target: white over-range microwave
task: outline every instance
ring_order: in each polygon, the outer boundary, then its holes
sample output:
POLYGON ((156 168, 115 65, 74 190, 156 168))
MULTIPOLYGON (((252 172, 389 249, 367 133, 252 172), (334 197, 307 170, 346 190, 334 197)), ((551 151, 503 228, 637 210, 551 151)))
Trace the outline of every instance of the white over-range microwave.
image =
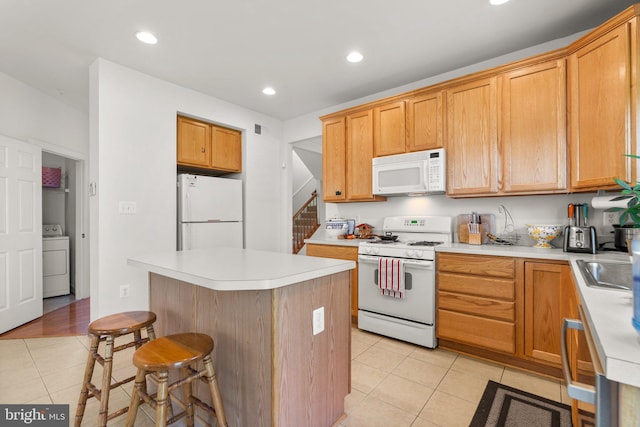
POLYGON ((372 164, 373 194, 389 196, 436 194, 443 194, 446 189, 445 178, 446 174, 445 167, 446 162, 445 151, 443 148, 416 152, 381 157, 373 158, 372 164))

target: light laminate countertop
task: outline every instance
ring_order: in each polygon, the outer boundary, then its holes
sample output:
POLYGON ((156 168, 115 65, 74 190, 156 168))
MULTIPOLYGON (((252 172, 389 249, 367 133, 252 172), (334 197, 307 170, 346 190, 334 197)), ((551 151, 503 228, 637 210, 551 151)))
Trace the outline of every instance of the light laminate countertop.
POLYGON ((266 290, 273 289, 353 269, 357 266, 353 261, 330 259, 256 250, 229 248, 213 248, 184 251, 168 251, 132 256, 127 261, 128 265, 144 269, 151 272, 218 291, 266 290))
POLYGON ((329 245, 346 246, 357 247, 361 241, 365 241, 360 239, 340 239, 336 237, 331 237, 327 235, 324 228, 319 228, 310 238, 303 240, 307 244, 314 244, 329 245))

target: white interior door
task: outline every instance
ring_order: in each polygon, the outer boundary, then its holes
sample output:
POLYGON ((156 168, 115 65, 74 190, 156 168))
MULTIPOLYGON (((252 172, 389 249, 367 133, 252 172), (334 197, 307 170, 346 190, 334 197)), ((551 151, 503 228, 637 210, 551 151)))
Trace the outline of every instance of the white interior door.
POLYGON ((41 169, 41 149, 37 146, 0 135, 0 334, 42 316, 42 206, 41 169))

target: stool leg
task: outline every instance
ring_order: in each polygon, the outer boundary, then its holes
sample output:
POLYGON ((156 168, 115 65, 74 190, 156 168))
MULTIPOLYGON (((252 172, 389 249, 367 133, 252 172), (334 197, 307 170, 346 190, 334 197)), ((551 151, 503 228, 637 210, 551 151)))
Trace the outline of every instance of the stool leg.
POLYGON ((142 337, 140 329, 133 331, 135 346, 137 350, 142 344, 141 341, 142 341, 142 337))
POLYGON ((126 423, 126 427, 130 427, 134 425, 141 397, 140 392, 146 385, 146 372, 142 369, 138 369, 136 375, 134 386, 132 393, 129 409, 127 415, 126 423))
POLYGON ((88 385, 91 381, 93 374, 95 363, 95 355, 96 355, 100 340, 98 336, 92 335, 89 353, 85 370, 83 383, 78 401, 74 425, 78 427, 81 425, 88 396, 88 385))
MULTIPOLYGON (((186 382, 183 386, 183 394, 185 406, 186 418, 186 425, 189 427, 194 427, 194 410, 192 396, 191 382, 186 382)), ((187 378, 190 374, 187 368, 181 368, 182 378, 187 378)))
POLYGON ((225 415, 221 396, 217 382, 216 375, 211 358, 208 354, 203 360, 205 371, 205 377, 209 385, 213 406, 215 410, 218 423, 218 427, 228 427, 227 421, 225 415))
POLYGON ((114 335, 108 335, 106 338, 105 354, 104 359, 102 385, 100 400, 100 408, 98 426, 104 427, 107 425, 109 397, 111 386, 111 380, 113 357, 114 339, 114 335))
POLYGON ((158 379, 158 387, 156 399, 157 406, 156 407, 156 427, 162 427, 166 426, 168 399, 168 371, 160 371, 157 373, 158 379))
POLYGON ((147 335, 150 341, 151 340, 156 340, 155 331, 152 324, 148 326, 147 325, 146 331, 147 329, 147 335))

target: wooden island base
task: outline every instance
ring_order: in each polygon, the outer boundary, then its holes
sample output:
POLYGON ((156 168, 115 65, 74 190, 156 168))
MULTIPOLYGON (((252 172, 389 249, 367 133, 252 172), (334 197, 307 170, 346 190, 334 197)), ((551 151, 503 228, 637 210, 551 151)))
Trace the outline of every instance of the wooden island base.
MULTIPOLYGON (((350 391, 350 272, 346 271, 274 289, 263 290, 217 291, 150 272, 150 309, 157 314, 158 320, 154 326, 157 336, 193 331, 211 335, 215 344, 212 354, 229 426, 270 426, 289 427, 310 426, 325 427, 332 426, 344 416, 344 398, 350 391), (324 331, 313 336, 312 321, 313 311, 324 306, 324 331)), ((203 392, 199 392, 199 396, 208 396, 203 392)))

